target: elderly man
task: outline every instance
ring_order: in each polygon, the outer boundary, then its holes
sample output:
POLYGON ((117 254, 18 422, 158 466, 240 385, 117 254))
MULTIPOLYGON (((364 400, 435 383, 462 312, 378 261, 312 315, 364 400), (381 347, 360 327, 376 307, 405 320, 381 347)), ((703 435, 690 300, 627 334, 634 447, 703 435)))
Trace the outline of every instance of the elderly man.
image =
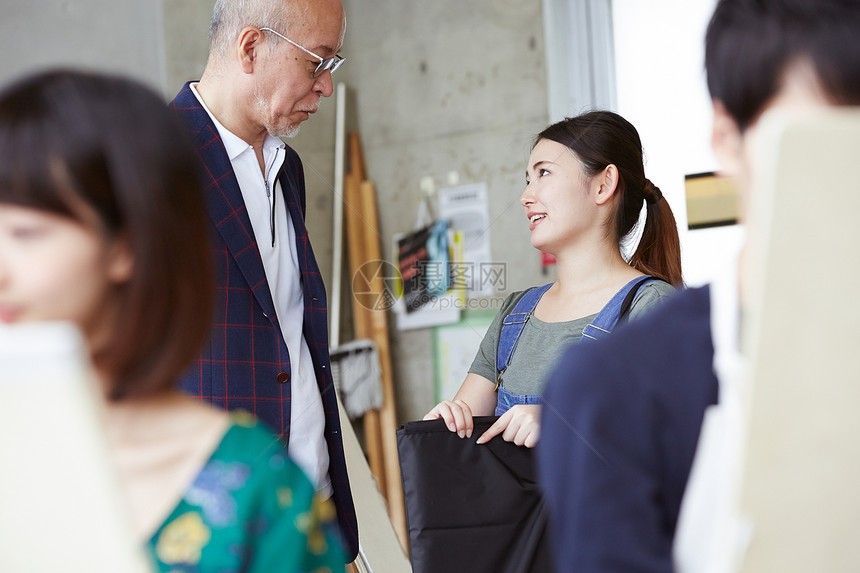
POLYGON ((180 384, 186 392, 229 410, 242 409, 254 413, 288 443, 289 453, 325 496, 333 496, 347 555, 354 558, 358 551, 357 524, 348 480, 328 352, 325 290, 304 223, 306 200, 302 165, 297 153, 278 138, 295 136, 302 122, 317 111, 321 99, 333 93, 332 73, 344 62, 338 53, 345 32, 345 16, 340 0, 216 0, 210 31, 210 55, 201 81, 186 83, 171 105, 186 122, 195 139, 206 187, 207 208, 213 225, 213 252, 216 259, 218 296, 211 339, 197 363, 180 384))

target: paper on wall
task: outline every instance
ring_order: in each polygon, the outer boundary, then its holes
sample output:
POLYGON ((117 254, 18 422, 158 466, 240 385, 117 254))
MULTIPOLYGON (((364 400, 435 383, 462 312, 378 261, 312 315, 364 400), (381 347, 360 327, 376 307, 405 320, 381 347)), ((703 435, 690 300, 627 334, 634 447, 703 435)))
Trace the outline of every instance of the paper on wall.
POLYGON ((491 261, 487 184, 483 182, 440 189, 438 190, 439 217, 450 220, 450 228, 463 232, 464 245, 463 260, 454 271, 454 282, 459 282, 458 286, 462 286, 469 297, 492 296, 495 292, 494 276, 490 271, 493 267, 491 261))

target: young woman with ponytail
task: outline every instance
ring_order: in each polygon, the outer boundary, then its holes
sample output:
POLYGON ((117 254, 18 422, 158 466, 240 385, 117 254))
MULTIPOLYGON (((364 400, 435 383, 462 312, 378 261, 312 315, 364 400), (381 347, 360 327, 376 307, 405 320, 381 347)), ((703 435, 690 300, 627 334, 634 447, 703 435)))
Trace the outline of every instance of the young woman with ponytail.
POLYGON ((670 295, 682 283, 679 238, 673 213, 658 188, 645 177, 641 142, 636 128, 618 114, 606 111, 594 111, 550 125, 537 136, 526 170, 526 187, 520 199, 530 228, 532 246, 557 258, 558 281, 509 295, 488 331, 465 380, 453 400, 440 402, 424 419, 444 418, 448 428, 463 438, 473 434, 472 416, 495 414, 501 417, 476 441, 481 444, 501 433, 504 440, 532 448, 538 442, 541 396, 545 379, 566 346, 609 333, 618 320, 635 319, 670 295), (646 212, 640 243, 628 261, 620 249, 633 235, 644 204, 646 212))

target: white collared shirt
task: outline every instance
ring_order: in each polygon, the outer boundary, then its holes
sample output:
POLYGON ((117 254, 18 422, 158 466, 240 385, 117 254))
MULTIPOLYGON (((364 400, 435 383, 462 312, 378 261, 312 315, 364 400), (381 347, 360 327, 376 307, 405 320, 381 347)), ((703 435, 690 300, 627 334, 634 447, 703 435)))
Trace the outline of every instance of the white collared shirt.
POLYGON ((740 493, 747 425, 744 412, 745 395, 748 391, 746 359, 740 352, 740 311, 738 269, 738 252, 727 260, 727 266, 712 282, 709 288, 711 337, 714 349, 713 368, 718 380, 718 403, 706 407, 693 462, 679 511, 673 550, 675 568, 678 573, 734 573, 739 571, 752 534, 751 522, 740 513, 740 493))
POLYGON ((266 168, 264 177, 253 147, 224 127, 209 110, 192 83, 191 90, 216 126, 236 176, 251 223, 280 326, 291 359, 291 412, 289 454, 323 494, 331 495, 328 451, 324 436, 325 415, 308 345, 303 334, 304 304, 296 244, 295 230, 277 176, 285 160, 285 143, 268 133, 263 143, 263 155, 266 168), (272 237, 272 202, 275 198, 274 205, 274 243, 272 237))

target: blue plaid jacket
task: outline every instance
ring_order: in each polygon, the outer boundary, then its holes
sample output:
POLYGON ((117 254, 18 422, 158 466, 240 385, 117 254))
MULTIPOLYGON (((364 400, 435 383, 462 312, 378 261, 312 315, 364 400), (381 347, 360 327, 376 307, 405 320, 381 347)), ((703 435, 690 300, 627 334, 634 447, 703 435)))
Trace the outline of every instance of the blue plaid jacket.
MULTIPOLYGON (((213 122, 186 83, 170 105, 189 127, 203 168, 204 188, 208 213, 213 224, 212 242, 216 265, 217 298, 211 338, 195 365, 179 383, 185 392, 228 410, 243 409, 251 412, 271 427, 288 443, 290 432, 291 404, 291 364, 246 208, 228 156, 213 122)), ((278 176, 286 205, 294 226, 304 300, 304 336, 309 346, 326 417, 325 433, 330 459, 329 475, 332 481, 333 496, 347 556, 354 559, 358 551, 357 522, 346 469, 335 391, 332 381, 328 348, 326 293, 305 226, 305 193, 302 163, 296 152, 287 146, 285 163, 278 176)))

